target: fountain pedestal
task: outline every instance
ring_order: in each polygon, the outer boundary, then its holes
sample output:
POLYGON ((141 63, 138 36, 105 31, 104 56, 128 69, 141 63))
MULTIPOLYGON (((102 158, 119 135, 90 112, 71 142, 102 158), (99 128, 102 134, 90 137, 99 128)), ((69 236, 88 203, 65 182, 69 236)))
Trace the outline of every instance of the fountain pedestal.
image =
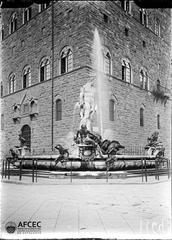
POLYGON ((80 144, 78 145, 79 149, 79 156, 81 160, 81 165, 82 167, 87 169, 95 167, 93 165, 93 161, 96 155, 96 148, 95 146, 90 144, 91 145, 81 144, 80 144))

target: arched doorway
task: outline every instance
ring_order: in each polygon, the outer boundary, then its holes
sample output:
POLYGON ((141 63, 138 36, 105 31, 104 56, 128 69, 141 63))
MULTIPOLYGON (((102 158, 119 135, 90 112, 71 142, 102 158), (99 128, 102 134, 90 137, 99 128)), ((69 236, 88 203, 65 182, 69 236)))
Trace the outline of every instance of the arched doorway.
POLYGON ((25 144, 29 149, 30 152, 31 148, 31 129, 29 125, 24 125, 21 129, 22 136, 25 140, 26 141, 25 144))

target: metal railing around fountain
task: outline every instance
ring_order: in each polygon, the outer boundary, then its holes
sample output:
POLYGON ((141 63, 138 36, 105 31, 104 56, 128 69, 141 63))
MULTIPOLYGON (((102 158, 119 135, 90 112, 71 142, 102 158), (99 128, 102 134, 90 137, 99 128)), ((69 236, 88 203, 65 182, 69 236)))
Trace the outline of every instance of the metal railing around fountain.
POLYGON ((120 150, 120 154, 123 155, 132 155, 130 156, 137 155, 146 155, 146 152, 145 147, 141 146, 125 146, 125 148, 120 150))
POLYGON ((23 163, 25 159, 21 158, 19 158, 18 163, 19 163, 18 167, 14 170, 12 162, 13 158, 9 157, 8 157, 4 160, 2 160, 2 171, 1 176, 2 174, 2 179, 4 178, 10 180, 11 176, 15 176, 14 175, 19 177, 19 181, 21 181, 24 175, 25 176, 31 177, 33 183, 36 182, 37 182, 38 176, 37 159, 30 159, 30 160, 32 164, 30 165, 32 165, 31 169, 27 170, 28 169, 23 169, 23 163))
MULTIPOLYGON (((170 163, 169 159, 165 158, 158 158, 151 156, 151 157, 144 155, 138 155, 138 150, 139 149, 133 148, 128 148, 129 152, 126 150, 127 153, 133 153, 133 155, 116 155, 116 158, 125 162, 128 161, 139 161, 141 164, 141 174, 142 182, 144 181, 144 177, 146 182, 148 181, 149 172, 148 169, 148 162, 152 162, 155 164, 154 169, 153 171, 152 169, 152 176, 153 174, 158 181, 162 172, 161 165, 165 163, 166 165, 165 169, 163 169, 163 175, 165 170, 167 173, 168 178, 170 178, 170 163), (137 155, 134 155, 134 153, 137 153, 137 155)), ((31 177, 31 179, 33 183, 38 181, 39 176, 38 163, 39 162, 45 161, 45 157, 46 157, 46 161, 54 161, 56 157, 57 156, 50 155, 48 156, 25 156, 23 157, 19 156, 17 162, 18 162, 18 166, 15 170, 15 175, 19 177, 19 181, 23 181, 22 180, 24 176, 31 177), (31 169, 28 169, 30 170, 24 168, 24 162, 28 160, 31 164, 31 169)), ((12 168, 13 164, 12 165, 13 157, 9 157, 2 161, 2 178, 8 178, 9 181, 12 175, 13 176, 14 169, 12 168)), ((70 176, 70 182, 74 181, 73 180, 73 165, 74 159, 69 159, 70 165, 70 174, 67 176, 70 176)), ((105 174, 106 182, 110 181, 109 180, 110 174, 109 175, 110 170, 110 166, 108 163, 106 166, 105 174)), ((143 153, 141 151, 141 147, 139 153, 143 153)))

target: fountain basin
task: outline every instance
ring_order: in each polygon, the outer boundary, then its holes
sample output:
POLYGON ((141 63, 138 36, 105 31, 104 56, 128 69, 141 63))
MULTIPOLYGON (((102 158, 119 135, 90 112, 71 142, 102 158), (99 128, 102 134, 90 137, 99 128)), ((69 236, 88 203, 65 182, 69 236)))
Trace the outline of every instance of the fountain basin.
MULTIPOLYGON (((73 158, 67 161, 61 162, 55 164, 54 157, 50 156, 49 157, 43 156, 38 156, 33 159, 37 159, 37 169, 53 170, 58 171, 69 171, 73 170, 80 171, 102 171, 106 170, 106 164, 105 160, 100 158, 96 158, 93 160, 89 161, 85 161, 78 158, 73 158)), ((123 160, 124 156, 118 156, 119 158, 118 160, 114 162, 114 164, 109 166, 109 169, 113 171, 119 170, 130 169, 136 169, 141 168, 142 164, 141 163, 141 158, 137 157, 137 160, 133 159, 127 159, 123 160)), ((26 168, 28 169, 32 168, 33 158, 34 157, 29 156, 27 157, 25 156, 24 158, 20 158, 22 161, 22 168, 26 168)), ((149 167, 154 167, 155 164, 154 159, 150 160, 147 159, 146 165, 149 167)), ((19 167, 19 162, 18 160, 15 164, 16 167, 19 167)), ((131 158, 135 158, 133 155, 131 158)))
POLYGON ((95 169, 98 170, 105 170, 106 168, 106 164, 104 160, 98 160, 100 161, 95 161, 93 162, 94 166, 95 169))
POLYGON ((75 169, 79 169, 81 166, 81 161, 76 161, 72 162, 72 165, 71 162, 67 161, 68 162, 60 163, 62 162, 57 163, 56 167, 55 165, 56 164, 52 163, 51 164, 52 167, 54 165, 55 168, 60 169, 68 169, 68 170, 72 168, 74 170, 75 169))

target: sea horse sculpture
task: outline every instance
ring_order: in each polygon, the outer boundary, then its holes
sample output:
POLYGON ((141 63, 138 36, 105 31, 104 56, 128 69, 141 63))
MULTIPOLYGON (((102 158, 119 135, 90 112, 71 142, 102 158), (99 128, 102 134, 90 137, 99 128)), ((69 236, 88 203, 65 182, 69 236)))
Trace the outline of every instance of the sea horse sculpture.
POLYGON ((19 153, 17 149, 10 148, 9 153, 11 154, 12 158, 11 160, 10 158, 10 162, 12 165, 16 165, 14 164, 18 161, 19 153))
POLYGON ((146 146, 145 145, 145 150, 147 150, 149 156, 164 157, 165 148, 163 146, 162 142, 158 142, 158 140, 159 132, 155 131, 151 136, 152 137, 148 137, 147 142, 148 142, 146 146))
POLYGON ((59 151, 59 156, 56 160, 55 158, 55 166, 60 162, 61 162, 63 166, 67 161, 69 157, 69 154, 68 149, 63 148, 62 145, 59 144, 54 147, 59 151))
POLYGON ((86 148, 89 145, 91 145, 96 148, 97 151, 99 155, 103 158, 104 158, 104 155, 108 155, 108 157, 106 161, 108 163, 112 163, 116 160, 115 155, 118 154, 118 151, 123 148, 126 148, 117 141, 115 140, 111 141, 106 139, 107 140, 102 140, 102 138, 99 134, 89 131, 85 125, 82 125, 80 130, 78 130, 76 135, 74 138, 75 143, 80 144, 85 144, 86 148))

